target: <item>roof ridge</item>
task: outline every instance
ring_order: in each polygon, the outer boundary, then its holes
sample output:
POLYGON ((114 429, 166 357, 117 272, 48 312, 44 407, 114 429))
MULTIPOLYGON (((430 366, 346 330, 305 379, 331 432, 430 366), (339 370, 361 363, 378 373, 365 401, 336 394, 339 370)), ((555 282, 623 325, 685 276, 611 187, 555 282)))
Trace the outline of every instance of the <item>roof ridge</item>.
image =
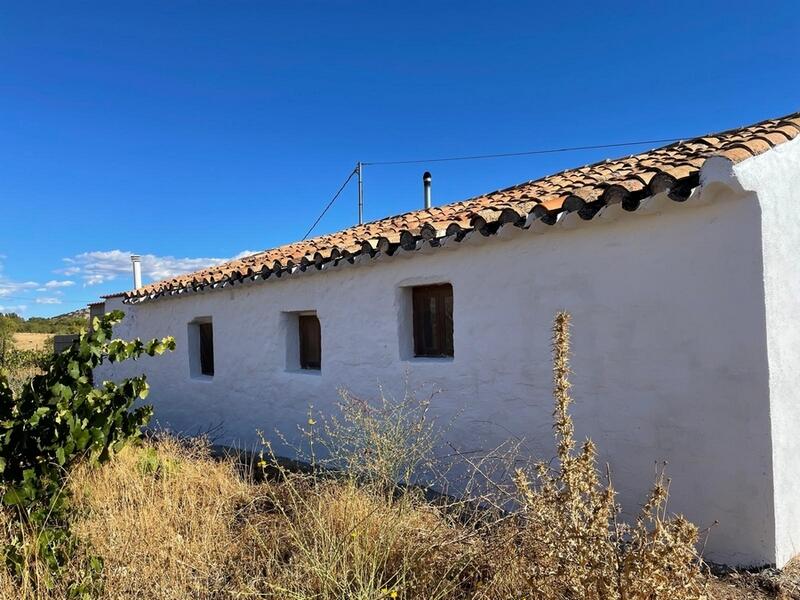
POLYGON ((490 192, 484 193, 460 201, 463 202, 469 202, 470 200, 479 199, 496 193, 509 191, 525 185, 532 184, 545 180, 555 175, 562 174, 580 169, 596 167, 606 163, 637 157, 650 152, 676 147, 693 141, 712 136, 717 137, 727 135, 756 127, 772 121, 782 122, 790 118, 800 118, 800 111, 783 116, 770 119, 766 119, 757 123, 729 129, 720 132, 710 133, 690 138, 683 139, 637 153, 615 158, 607 158, 577 167, 569 167, 555 173, 545 175, 539 178, 516 184, 490 192))
POLYGON ((352 262, 357 255, 393 254, 397 249, 415 249, 424 241, 438 246, 442 238, 452 236, 459 240, 472 229, 489 236, 507 223, 529 227, 531 218, 554 224, 560 212, 577 212, 583 219, 591 219, 604 205, 620 202, 627 210, 635 210, 641 200, 649 195, 666 192, 675 200, 684 200, 698 183, 700 167, 709 157, 721 155, 735 163, 767 151, 777 145, 800 135, 800 111, 751 124, 674 142, 635 154, 602 160, 435 207, 413 210, 265 250, 191 273, 170 278, 121 294, 131 301, 232 284, 245 278, 264 278, 313 266, 319 269, 330 263, 352 262), (777 140, 766 137, 775 133, 777 140))

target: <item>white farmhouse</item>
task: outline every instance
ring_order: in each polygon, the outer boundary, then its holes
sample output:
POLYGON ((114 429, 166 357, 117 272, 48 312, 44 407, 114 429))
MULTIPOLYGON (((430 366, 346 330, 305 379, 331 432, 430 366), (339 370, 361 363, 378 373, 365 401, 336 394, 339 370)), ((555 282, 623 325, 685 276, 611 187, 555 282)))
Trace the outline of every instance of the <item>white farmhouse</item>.
POLYGON ((340 385, 364 396, 375 396, 378 383, 397 390, 408 373, 411 385, 434 384, 442 390, 434 402, 439 415, 456 420, 448 436, 464 452, 493 447, 512 436, 524 437, 532 454, 545 458, 554 455, 551 421, 550 327, 555 312, 566 308, 573 316, 574 415, 579 436, 591 436, 610 463, 623 505, 637 507, 651 486, 657 461, 668 460, 672 482, 670 508, 704 527, 718 521, 708 540, 707 559, 732 564, 783 564, 800 550, 800 119, 800 113, 634 155, 577 168, 456 203, 415 211, 274 249, 107 298, 105 310, 122 309, 127 315, 115 332, 122 337, 175 336, 178 351, 152 360, 102 370, 104 378, 145 370, 149 378, 158 423, 187 434, 215 428, 223 443, 245 445, 256 442, 256 429, 294 432, 311 404, 323 411, 335 403, 340 385))

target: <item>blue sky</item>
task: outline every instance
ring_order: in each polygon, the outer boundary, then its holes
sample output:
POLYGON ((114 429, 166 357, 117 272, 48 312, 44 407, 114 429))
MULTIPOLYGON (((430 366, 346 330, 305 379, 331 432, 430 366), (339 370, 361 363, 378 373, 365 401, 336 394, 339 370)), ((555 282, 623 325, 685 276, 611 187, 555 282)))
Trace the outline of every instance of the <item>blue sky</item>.
MULTIPOLYGON (((357 161, 411 159, 691 136, 800 110, 800 24, 794 2, 545 3, 429 2, 105 2, 5 2, 0 7, 0 311, 16 310, 27 316, 57 314, 77 308, 102 294, 129 288, 129 253, 145 254, 145 280, 300 239, 357 161)), ((641 150, 645 147, 466 162, 365 168, 365 217, 370 220, 420 207, 422 171, 432 170, 434 204, 454 201, 598 159, 641 150)), ((317 228, 317 233, 344 228, 356 221, 356 189, 350 186, 317 228)))

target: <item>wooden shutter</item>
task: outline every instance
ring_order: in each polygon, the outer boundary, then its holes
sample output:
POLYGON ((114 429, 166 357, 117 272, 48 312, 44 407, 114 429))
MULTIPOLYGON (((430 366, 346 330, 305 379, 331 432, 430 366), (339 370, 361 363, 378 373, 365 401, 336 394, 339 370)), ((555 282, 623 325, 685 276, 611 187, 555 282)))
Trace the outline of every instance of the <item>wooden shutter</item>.
POLYGON ((319 370, 321 367, 321 328, 319 320, 316 315, 298 315, 300 343, 300 366, 304 369, 314 369, 319 370))
POLYGON ((200 347, 200 360, 201 372, 203 375, 214 376, 213 334, 213 330, 212 323, 198 323, 200 347))
POLYGON ((441 357, 454 355, 453 339, 453 302, 452 287, 449 283, 439 285, 413 287, 412 294, 413 329, 415 356, 426 357, 441 357))

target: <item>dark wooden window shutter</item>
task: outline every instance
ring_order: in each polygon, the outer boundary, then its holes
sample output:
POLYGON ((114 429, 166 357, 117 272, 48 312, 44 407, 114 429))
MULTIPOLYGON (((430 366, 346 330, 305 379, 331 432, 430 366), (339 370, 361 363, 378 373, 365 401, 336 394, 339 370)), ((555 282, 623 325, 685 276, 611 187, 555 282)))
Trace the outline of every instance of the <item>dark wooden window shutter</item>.
POLYGON ((299 347, 300 353, 300 366, 304 369, 312 369, 319 370, 321 367, 321 328, 319 320, 316 315, 298 315, 300 343, 299 347))
POLYGON ((453 337, 453 298, 452 287, 449 283, 439 285, 421 286, 412 288, 414 351, 416 357, 450 357, 454 356, 453 337))
POLYGON ((212 323, 198 323, 200 347, 200 360, 201 372, 203 375, 214 376, 213 330, 212 323))

